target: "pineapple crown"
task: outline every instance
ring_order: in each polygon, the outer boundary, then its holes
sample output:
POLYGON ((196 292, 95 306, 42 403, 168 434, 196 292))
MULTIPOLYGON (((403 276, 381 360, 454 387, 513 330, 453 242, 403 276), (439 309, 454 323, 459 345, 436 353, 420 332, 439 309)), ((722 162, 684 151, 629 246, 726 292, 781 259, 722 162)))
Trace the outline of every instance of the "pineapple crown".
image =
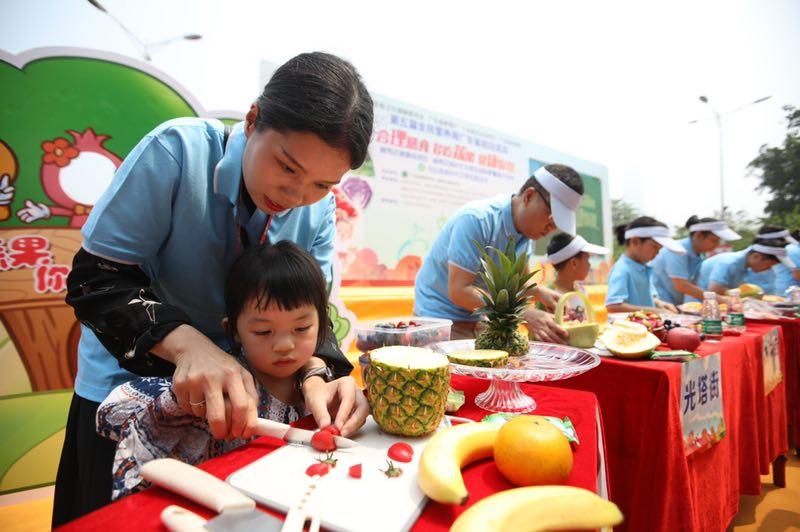
POLYGON ((477 241, 472 241, 481 254, 481 271, 477 274, 487 288, 476 287, 485 306, 475 309, 474 314, 485 314, 490 321, 504 320, 510 325, 518 324, 521 320, 521 312, 532 298, 531 291, 537 283, 527 283, 537 272, 526 273, 528 255, 524 251, 517 257, 514 237, 510 235, 505 251, 491 246, 482 247, 477 241), (495 252, 497 260, 492 259, 489 254, 490 250, 495 252))

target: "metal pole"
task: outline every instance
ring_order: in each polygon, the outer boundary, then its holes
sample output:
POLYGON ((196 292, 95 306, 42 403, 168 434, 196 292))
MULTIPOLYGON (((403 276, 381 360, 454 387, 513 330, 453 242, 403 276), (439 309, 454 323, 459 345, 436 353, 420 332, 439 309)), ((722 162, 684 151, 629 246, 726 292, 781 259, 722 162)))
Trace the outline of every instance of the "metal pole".
POLYGON ((723 145, 723 131, 720 113, 715 111, 717 126, 718 126, 719 144, 719 168, 720 190, 720 196, 721 216, 724 220, 725 212, 724 180, 724 168, 723 145))

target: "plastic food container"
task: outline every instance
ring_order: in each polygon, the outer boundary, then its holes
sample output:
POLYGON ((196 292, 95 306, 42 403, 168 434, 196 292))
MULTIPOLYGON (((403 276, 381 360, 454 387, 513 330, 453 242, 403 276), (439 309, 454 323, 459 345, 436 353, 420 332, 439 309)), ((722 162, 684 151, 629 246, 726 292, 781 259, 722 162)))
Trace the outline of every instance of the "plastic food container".
POLYGON ((356 329, 356 348, 365 353, 378 347, 401 345, 406 346, 423 347, 436 342, 449 341, 452 321, 445 319, 417 317, 399 317, 357 324, 356 329))

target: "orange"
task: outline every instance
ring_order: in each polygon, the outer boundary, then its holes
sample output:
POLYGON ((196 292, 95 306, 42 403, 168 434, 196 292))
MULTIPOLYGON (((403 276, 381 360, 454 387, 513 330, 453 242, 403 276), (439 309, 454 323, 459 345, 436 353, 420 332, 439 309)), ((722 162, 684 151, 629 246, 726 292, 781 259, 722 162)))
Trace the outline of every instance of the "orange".
POLYGON ((520 415, 507 422, 500 428, 494 446, 494 459, 499 470, 508 480, 519 486, 563 484, 570 474, 573 464, 572 450, 569 442, 562 432, 542 416, 520 415))

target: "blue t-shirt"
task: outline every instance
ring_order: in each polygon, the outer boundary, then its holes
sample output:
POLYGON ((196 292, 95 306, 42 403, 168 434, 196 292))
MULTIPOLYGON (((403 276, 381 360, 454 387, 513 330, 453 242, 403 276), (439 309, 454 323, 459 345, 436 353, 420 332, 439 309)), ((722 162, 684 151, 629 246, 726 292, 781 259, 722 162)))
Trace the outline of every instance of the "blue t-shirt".
POLYGON ((606 305, 618 303, 627 303, 631 305, 653 307, 656 295, 656 289, 653 283, 652 270, 650 266, 636 262, 623 253, 615 263, 609 276, 606 300, 606 305))
POLYGON ((741 285, 744 281, 745 275, 748 269, 747 264, 747 253, 751 250, 748 248, 735 252, 722 253, 709 258, 704 261, 701 267, 700 275, 698 281, 698 285, 705 290, 708 290, 712 282, 717 283, 729 288, 735 288, 741 285))
POLYGON ((696 284, 703 258, 702 256, 694 251, 690 236, 679 241, 679 244, 685 248, 687 252, 685 255, 680 255, 662 247, 655 259, 648 264, 653 270, 653 282, 656 288, 659 299, 677 305, 683 304, 685 295, 677 290, 672 279, 676 278, 683 279, 696 284))
MULTIPOLYGON (((773 268, 776 277, 775 282, 775 293, 780 296, 785 296, 788 289, 792 286, 800 286, 800 282, 793 278, 793 270, 780 263, 773 268)), ((800 245, 796 244, 789 244, 786 248, 789 257, 794 263, 797 268, 800 268, 800 245)))
MULTIPOLYGON (((509 236, 514 236, 517 254, 531 251, 531 240, 519 233, 514 226, 511 211, 511 195, 504 195, 487 200, 472 202, 455 213, 446 223, 437 236, 417 276, 415 283, 415 295, 414 314, 418 316, 446 318, 456 321, 477 321, 479 318, 466 309, 452 303, 448 296, 448 269, 450 264, 476 275, 480 270, 480 253, 472 241, 476 241, 482 246, 492 246, 505 251, 509 236)), ((497 255, 490 253, 495 260, 497 255)))
POLYGON ((744 283, 755 284, 763 289, 764 294, 776 294, 776 268, 783 265, 779 263, 779 264, 767 270, 758 273, 750 269, 747 270, 744 276, 743 281, 744 283))
MULTIPOLYGON (((192 325, 224 349, 227 343, 221 320, 224 315, 224 281, 237 252, 237 215, 242 209, 240 220, 248 232, 251 242, 258 242, 266 224, 267 215, 257 209, 251 218, 239 203, 243 153, 246 142, 243 122, 234 126, 227 147, 223 146, 224 125, 219 121, 194 118, 182 118, 165 122, 141 140, 120 166, 111 185, 95 206, 82 230, 84 248, 92 254, 118 262, 137 265, 150 277, 154 291, 161 301, 180 308, 191 317, 192 325)), ((269 242, 290 240, 312 253, 318 260, 326 276, 330 280, 335 234, 335 203, 331 194, 316 204, 286 211, 273 217, 268 233, 269 242)), ((78 396, 101 403, 114 387, 137 376, 120 368, 117 361, 100 343, 91 330, 83 326, 78 350, 79 362, 75 388, 78 396)))

